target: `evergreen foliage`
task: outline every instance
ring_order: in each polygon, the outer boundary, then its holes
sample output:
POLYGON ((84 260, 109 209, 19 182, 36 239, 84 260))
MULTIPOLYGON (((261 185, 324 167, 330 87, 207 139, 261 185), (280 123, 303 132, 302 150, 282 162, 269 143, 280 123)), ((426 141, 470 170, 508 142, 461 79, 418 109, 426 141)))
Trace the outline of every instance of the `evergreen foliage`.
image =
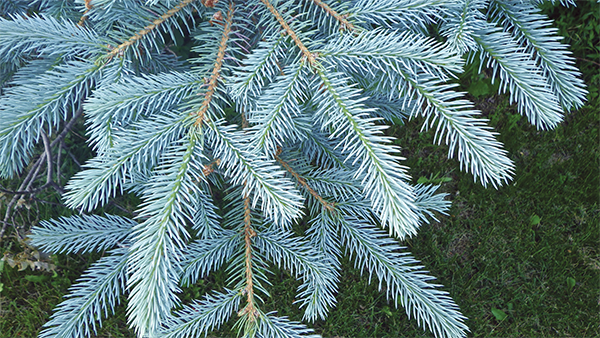
POLYGON ((325 318, 336 301, 342 254, 347 256, 395 302, 437 337, 462 337, 469 329, 455 303, 397 241, 417 234, 419 227, 450 207, 434 185, 412 185, 393 137, 384 134, 387 124, 421 116, 424 130, 434 129, 436 143, 445 143, 462 168, 485 186, 508 183, 515 168, 489 126, 453 81, 468 63, 479 62, 480 72, 487 68, 525 117, 540 130, 556 127, 565 112, 583 105, 586 90, 570 55, 548 20, 535 6, 542 1, 510 0, 358 0, 352 1, 232 0, 90 0, 12 1, 0 2, 0 173, 4 178, 20 174, 34 157, 35 146, 83 111, 90 145, 96 155, 68 182, 65 203, 83 215, 43 222, 33 229, 31 238, 34 245, 53 253, 111 250, 87 271, 41 332, 39 337, 89 337, 126 294, 129 323, 139 337, 199 337, 234 318, 239 335, 246 337, 307 337, 313 331, 262 306, 262 297, 269 297, 269 266, 288 269, 301 282, 296 299, 307 322, 325 318), (228 286, 188 305, 179 302, 178 292, 220 268, 229 274, 228 286), (135 220, 113 215, 97 216, 88 214, 126 191, 142 198, 135 220), (187 35, 195 38, 191 56, 180 61, 171 50, 187 35))

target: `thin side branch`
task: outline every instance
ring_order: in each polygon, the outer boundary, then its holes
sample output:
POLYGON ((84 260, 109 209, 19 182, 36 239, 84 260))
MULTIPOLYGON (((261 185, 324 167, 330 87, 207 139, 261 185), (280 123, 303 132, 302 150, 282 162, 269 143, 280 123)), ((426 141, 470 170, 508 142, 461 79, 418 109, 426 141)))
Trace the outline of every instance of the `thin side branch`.
MULTIPOLYGON (((256 233, 253 229, 251 223, 251 204, 249 195, 244 195, 244 227, 245 249, 245 264, 246 286, 243 292, 247 295, 247 306, 237 315, 241 316, 248 314, 251 321, 255 321, 258 316, 258 311, 256 308, 254 298, 253 278, 252 265, 252 237, 256 237, 256 233)), ((242 124, 242 128, 247 128, 248 124, 244 113, 242 113, 242 124)))
POLYGON ((58 145, 57 159, 56 164, 56 182, 60 187, 61 185, 61 177, 62 157, 62 149, 66 147, 65 144, 64 139, 61 139, 61 140, 58 145))
MULTIPOLYGON (((0 230, 0 241, 3 237, 7 227, 11 223, 7 222, 10 218, 14 207, 22 195, 34 194, 50 186, 57 187, 57 186, 53 181, 48 182, 41 187, 36 189, 31 189, 31 186, 37 177, 41 167, 46 161, 48 157, 46 156, 41 156, 33 165, 31 169, 17 190, 13 192, 12 191, 1 189, 2 192, 14 194, 13 197, 6 207, 6 211, 4 219, 2 222, 2 227, 0 230)), ((79 117, 83 114, 83 108, 81 105, 74 115, 65 126, 60 134, 49 144, 49 148, 53 148, 63 140, 76 122, 79 117)), ((60 175, 59 171, 56 175, 60 175)), ((47 149, 45 154, 48 154, 47 149)))
POLYGON ((46 183, 42 186, 31 190, 25 190, 19 191, 11 190, 3 188, 0 188, 0 192, 12 195, 25 195, 34 194, 43 190, 49 187, 51 185, 46 183))
POLYGON ((195 0, 183 0, 183 1, 168 11, 164 14, 158 19, 154 20, 153 23, 147 26, 136 34, 123 43, 118 46, 110 51, 107 56, 110 59, 136 42, 152 31, 165 21, 195 0))
POLYGON ((334 204, 328 202, 324 199, 311 187, 307 183, 302 176, 301 176, 292 169, 287 162, 283 161, 279 156, 281 152, 281 148, 278 148, 278 152, 275 156, 275 159, 295 178, 309 193, 323 205, 324 208, 330 212, 334 212, 335 208, 334 204))
POLYGON ((267 0, 261 0, 277 20, 287 33, 292 39, 301 51, 311 66, 316 66, 316 58, 307 48, 298 37, 296 34, 289 26, 273 5, 267 0))
POLYGON ((91 0, 85 0, 85 5, 86 9, 83 14, 78 23, 78 25, 83 27, 85 21, 87 17, 87 13, 90 11, 93 6, 91 4, 91 0))
POLYGON ((600 63, 587 59, 575 56, 572 56, 575 58, 579 60, 594 64, 598 66, 600 66, 600 63))
MULTIPOLYGON (((36 164, 29 173, 33 172, 32 178, 28 180, 27 187, 22 191, 13 191, 5 189, 0 189, 0 192, 17 195, 13 198, 15 198, 20 195, 34 194, 47 188, 48 187, 54 187, 59 193, 63 193, 63 189, 53 181, 52 176, 53 163, 52 150, 51 144, 47 135, 44 131, 41 134, 42 140, 44 147, 44 151, 45 159, 47 163, 47 172, 46 183, 42 186, 35 189, 31 189, 31 185, 36 179, 40 169, 44 162, 44 161, 36 163, 36 164)), ((60 168, 57 168, 57 174, 60 175, 60 168)), ((44 155, 40 158, 43 159, 44 155)))
POLYGON ((348 30, 353 31, 354 27, 351 23, 346 20, 345 16, 339 14, 334 10, 327 5, 327 4, 320 0, 312 0, 316 5, 320 7, 326 12, 337 20, 341 25, 341 29, 344 30, 348 30))
POLYGON ((46 178, 47 183, 51 182, 52 180, 52 168, 53 164, 52 155, 50 144, 50 142, 46 133, 43 130, 41 134, 45 152, 47 163, 47 180, 46 178))
MULTIPOLYGON (((31 185, 37 176, 40 168, 46 161, 46 156, 41 156, 38 160, 33 166, 17 190, 18 191, 30 191, 31 185)), ((0 231, 0 241, 4 235, 9 220, 12 214, 13 209, 15 205, 19 200, 22 194, 16 194, 7 205, 6 210, 5 216, 3 222, 2 228, 0 231)))
POLYGON ((222 66, 229 37, 233 20, 234 8, 233 1, 230 5, 223 32, 217 56, 211 77, 208 84, 208 88, 204 100, 200 109, 196 114, 197 116, 195 123, 196 127, 200 126, 203 122, 211 101, 216 89, 220 75, 220 71, 222 66))
POLYGON ((255 321, 258 315, 258 311, 255 305, 253 283, 252 260, 252 237, 257 236, 251 225, 251 215, 250 198, 246 195, 244 198, 244 219, 245 227, 244 225, 245 247, 245 265, 246 285, 244 292, 247 296, 247 306, 238 314, 241 316, 248 314, 251 321, 255 321))

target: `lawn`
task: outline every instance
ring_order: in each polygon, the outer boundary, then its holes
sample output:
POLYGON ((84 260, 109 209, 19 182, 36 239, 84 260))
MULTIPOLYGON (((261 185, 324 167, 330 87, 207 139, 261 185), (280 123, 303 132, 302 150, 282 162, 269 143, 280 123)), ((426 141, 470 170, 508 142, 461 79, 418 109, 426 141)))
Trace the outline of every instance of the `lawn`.
MULTIPOLYGON (((439 221, 422 227, 418 236, 405 242, 407 249, 429 269, 462 309, 473 337, 600 337, 600 174, 599 170, 600 64, 600 9, 595 1, 581 1, 578 8, 545 9, 570 44, 590 92, 586 106, 567 115, 563 123, 553 131, 538 131, 518 114, 506 97, 497 95, 488 79, 469 72, 461 79, 461 84, 491 123, 517 167, 513 181, 498 189, 474 184, 472 176, 459 170, 458 160, 447 159, 447 148, 432 144, 433 133, 418 133, 423 120, 410 120, 405 127, 394 127, 392 131, 402 149, 414 181, 440 183, 452 204, 449 215, 439 215, 439 221)), ((56 265, 54 271, 33 271, 0 264, 0 337, 35 337, 74 280, 100 255, 59 256, 51 258, 56 265)), ((362 276, 350 260, 345 260, 336 309, 332 310, 327 321, 317 321, 312 327, 325 337, 433 337, 429 332, 425 332, 400 308, 386 299, 385 290, 378 290, 378 282, 362 276)), ((274 269, 272 295, 265 307, 297 320, 302 318, 301 312, 291 305, 297 283, 287 272, 274 269)), ((33 200, 15 212, 14 223, 22 234, 38 220, 69 213, 55 205, 33 200)), ((125 308, 122 304, 116 315, 104 321, 99 337, 134 337, 126 328, 125 308)), ((33 258, 13 230, 0 244, 1 249, 14 259, 33 258)), ((225 282, 224 275, 219 273, 185 291, 181 298, 188 301, 225 282)), ((123 197, 114 204, 126 210, 133 200, 123 197)), ((40 194, 37 198, 57 204, 58 196, 40 194)), ((76 144, 81 136, 75 134, 67 141, 76 144)), ((3 182, 3 186, 14 186, 14 182, 3 182)), ((2 196, 4 208, 8 197, 2 196)), ((84 149, 77 156, 86 156, 84 149)))

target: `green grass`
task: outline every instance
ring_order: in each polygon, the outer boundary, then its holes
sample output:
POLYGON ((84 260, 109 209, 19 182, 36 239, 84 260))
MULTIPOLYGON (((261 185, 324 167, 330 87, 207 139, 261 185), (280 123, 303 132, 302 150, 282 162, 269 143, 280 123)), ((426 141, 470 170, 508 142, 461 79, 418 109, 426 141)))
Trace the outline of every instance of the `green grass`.
MULTIPOLYGON (((577 57, 590 92, 588 106, 569 115, 555 131, 538 131, 517 114, 506 98, 475 91, 472 82, 483 79, 472 77, 463 79, 463 87, 472 89, 473 99, 497 131, 516 166, 514 181, 497 190, 474 184, 470 175, 459 171, 457 161, 447 159, 446 148, 432 145, 432 133, 419 134, 420 120, 410 121, 405 128, 395 128, 394 132, 415 182, 419 179, 444 182, 442 188, 453 202, 449 215, 440 217, 440 222, 423 226, 418 236, 404 244, 438 278, 469 319, 467 323, 474 337, 600 337, 600 279, 599 132, 600 128, 598 90, 600 86, 598 41, 600 15, 595 1, 579 2, 580 8, 566 9, 548 9, 577 57), (494 308, 506 313, 506 318, 499 320, 492 312, 494 308)), ((4 289, 0 293, 0 337, 34 337, 75 280, 99 255, 56 256, 57 273, 46 272, 18 271, 5 265, 0 277, 4 289), (41 281, 29 276, 47 276, 41 281)), ((348 261, 344 261, 337 307, 332 310, 327 321, 318 321, 312 326, 325 337, 432 337, 408 318, 403 309, 395 307, 377 287, 377 281, 370 282, 348 261)), ((297 320, 303 315, 292 303, 297 283, 287 272, 273 269, 271 295, 264 307, 297 320)), ((62 212, 50 205, 33 202, 31 210, 20 209, 14 221, 24 228, 62 212)), ((126 328, 125 310, 122 305, 115 316, 104 321, 100 337, 134 337, 126 328)), ((224 284, 223 274, 217 274, 188 290, 181 297, 186 301, 197 298, 213 287, 224 284)), ((4 240, 2 250, 17 253, 25 249, 16 242, 4 240)), ((123 205, 135 202, 124 198, 123 205)))
MULTIPOLYGON (((470 318, 469 324, 475 336, 528 336, 591 337, 600 335, 598 328, 598 285, 600 266, 598 255, 598 152, 596 147, 598 131, 597 111, 589 107, 569 116, 564 124, 555 131, 541 133, 526 125, 519 124, 509 131, 510 111, 497 110, 494 114, 504 114, 495 122, 500 125, 501 138, 517 166, 515 180, 509 185, 496 190, 483 188, 470 182, 468 175, 457 174, 453 166, 447 167, 443 175, 453 178, 445 187, 452 197, 453 205, 449 216, 438 223, 423 227, 418 237, 409 243, 409 247, 446 286, 463 311, 470 318), (509 317, 499 322, 491 312, 492 308, 503 310, 509 317), (572 288, 567 285, 567 278, 575 278, 576 284, 572 288)), ((428 153, 426 162, 434 162, 437 156, 428 153)))

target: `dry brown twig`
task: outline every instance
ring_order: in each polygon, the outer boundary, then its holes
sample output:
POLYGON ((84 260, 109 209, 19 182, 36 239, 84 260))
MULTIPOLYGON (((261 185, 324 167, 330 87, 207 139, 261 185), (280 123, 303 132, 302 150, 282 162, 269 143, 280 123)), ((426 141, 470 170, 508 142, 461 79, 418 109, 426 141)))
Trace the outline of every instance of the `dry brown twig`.
MULTIPOLYGON (((29 195, 33 195, 51 187, 62 194, 64 191, 61 186, 52 180, 53 163, 52 149, 58 145, 61 145, 67 135, 80 116, 83 114, 83 109, 81 106, 69 121, 65 125, 63 129, 51 143, 45 131, 41 133, 44 148, 44 152, 32 166, 23 180, 17 190, 0 189, 2 193, 14 195, 7 205, 5 214, 0 231, 0 241, 2 240, 7 228, 11 224, 10 220, 15 207, 23 199, 22 196, 29 195), (46 183, 38 188, 32 188, 44 164, 47 163, 46 178, 46 183)), ((56 168, 56 178, 61 177, 60 167, 56 168)))

